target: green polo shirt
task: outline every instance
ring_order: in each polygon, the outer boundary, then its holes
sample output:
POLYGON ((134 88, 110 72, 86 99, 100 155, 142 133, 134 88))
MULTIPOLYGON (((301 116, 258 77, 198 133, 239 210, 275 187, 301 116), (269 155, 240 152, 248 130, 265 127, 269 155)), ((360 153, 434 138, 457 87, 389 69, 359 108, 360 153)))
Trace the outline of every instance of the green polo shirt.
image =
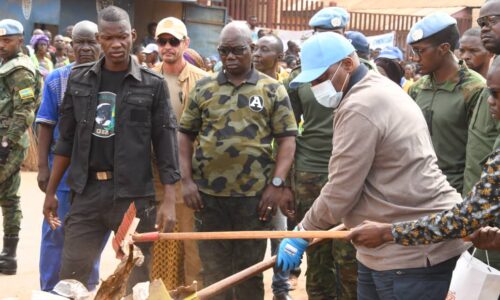
POLYGON ((485 85, 485 81, 481 75, 467 68, 464 63, 460 63, 460 68, 454 77, 440 84, 436 84, 432 75, 425 75, 410 88, 408 93, 416 102, 422 110, 427 123, 438 160, 438 165, 445 175, 450 183, 458 192, 462 193, 466 156, 466 149, 469 123, 471 119, 474 107, 485 85))
POLYGON ((470 123, 468 131, 468 136, 466 156, 466 164, 464 176, 464 187, 463 194, 465 195, 470 192, 475 183, 479 181, 482 170, 482 166, 491 153, 500 146, 500 122, 494 119, 489 111, 489 107, 487 100, 490 95, 488 90, 484 89, 475 106, 470 123))
POLYGON ((294 166, 295 170, 303 172, 321 173, 328 174, 328 165, 332 150, 333 122, 333 109, 324 107, 317 102, 312 92, 310 83, 303 84, 296 88, 290 88, 289 84, 300 72, 300 68, 296 68, 283 83, 286 87, 295 116, 297 120, 303 119, 302 131, 296 140, 296 146, 294 166))

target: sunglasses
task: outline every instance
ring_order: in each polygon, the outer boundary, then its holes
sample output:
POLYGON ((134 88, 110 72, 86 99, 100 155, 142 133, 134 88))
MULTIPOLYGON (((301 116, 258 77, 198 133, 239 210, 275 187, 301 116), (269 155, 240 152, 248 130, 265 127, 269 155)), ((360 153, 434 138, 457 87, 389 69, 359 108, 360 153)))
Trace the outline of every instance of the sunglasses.
POLYGON ((244 54, 246 49, 249 47, 247 46, 240 46, 238 47, 220 47, 217 49, 220 56, 227 56, 231 53, 232 53, 237 56, 240 56, 244 54))
POLYGON ((156 41, 159 46, 164 46, 168 43, 169 44, 173 47, 178 47, 180 44, 182 40, 180 40, 174 37, 170 38, 158 38, 157 41, 156 41))
POLYGON ((490 27, 500 22, 500 16, 498 15, 490 15, 492 16, 487 16, 481 17, 477 19, 477 23, 481 28, 486 26, 490 27))

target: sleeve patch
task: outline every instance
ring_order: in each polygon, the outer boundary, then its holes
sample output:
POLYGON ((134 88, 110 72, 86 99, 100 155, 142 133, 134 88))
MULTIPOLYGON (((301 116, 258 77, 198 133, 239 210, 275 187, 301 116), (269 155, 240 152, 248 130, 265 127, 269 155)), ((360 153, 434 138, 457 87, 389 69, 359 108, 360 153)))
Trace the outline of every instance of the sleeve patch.
POLYGON ((26 88, 19 91, 20 98, 23 100, 25 99, 34 98, 34 92, 32 88, 26 88))

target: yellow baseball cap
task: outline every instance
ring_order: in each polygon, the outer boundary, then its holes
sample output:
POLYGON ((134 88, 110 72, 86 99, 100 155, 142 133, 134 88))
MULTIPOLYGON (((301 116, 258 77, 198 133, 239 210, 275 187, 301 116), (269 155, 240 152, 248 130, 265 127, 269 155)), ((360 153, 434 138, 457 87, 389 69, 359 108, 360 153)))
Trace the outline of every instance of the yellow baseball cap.
POLYGON ((180 40, 181 40, 188 36, 187 34, 187 30, 185 24, 180 20, 174 17, 169 17, 162 19, 158 24, 156 30, 155 37, 157 37, 164 33, 170 34, 176 38, 180 40))

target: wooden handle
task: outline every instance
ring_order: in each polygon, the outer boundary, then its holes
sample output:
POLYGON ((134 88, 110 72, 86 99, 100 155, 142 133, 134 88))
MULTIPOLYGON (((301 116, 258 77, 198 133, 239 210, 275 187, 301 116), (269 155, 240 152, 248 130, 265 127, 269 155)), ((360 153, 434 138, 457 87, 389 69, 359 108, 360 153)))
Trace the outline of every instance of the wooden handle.
POLYGON ((157 232, 138 234, 133 235, 134 242, 149 242, 159 240, 217 240, 240 239, 264 239, 297 238, 312 239, 310 238, 333 239, 344 239, 349 235, 349 231, 234 231, 230 232, 187 232, 165 233, 157 233, 157 232))
MULTIPOLYGON (((264 271, 274 266, 276 262, 277 256, 273 256, 268 259, 247 268, 233 275, 211 285, 197 292, 197 300, 207 300, 221 293, 237 284, 246 280, 251 277, 264 271)), ((343 224, 342 224, 324 232, 331 233, 336 232, 340 232, 346 228, 343 224)), ((323 240, 318 238, 312 241, 309 246, 317 243, 323 240)))

